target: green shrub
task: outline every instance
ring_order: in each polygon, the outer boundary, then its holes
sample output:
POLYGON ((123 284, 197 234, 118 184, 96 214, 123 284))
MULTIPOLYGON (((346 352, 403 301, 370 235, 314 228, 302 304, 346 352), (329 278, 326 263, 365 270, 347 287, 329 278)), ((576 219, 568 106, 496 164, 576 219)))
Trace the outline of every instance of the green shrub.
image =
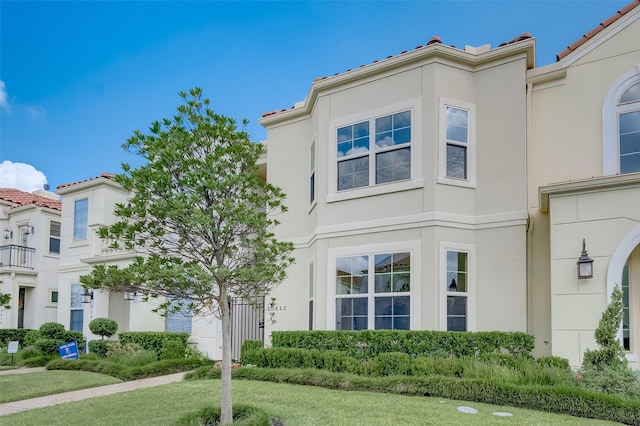
POLYGON ((183 332, 123 332, 118 335, 119 339, 122 344, 134 343, 138 344, 143 348, 149 351, 153 351, 157 354, 158 358, 161 356, 163 344, 165 340, 179 340, 186 348, 189 336, 189 333, 183 332))
POLYGON ((21 360, 17 365, 24 367, 43 367, 47 365, 51 360, 54 360, 59 357, 56 355, 38 355, 40 356, 29 357, 31 358, 21 360))
POLYGON ((88 346, 89 350, 90 353, 94 353, 103 358, 107 356, 107 344, 110 342, 103 340, 94 340, 88 342, 88 346))
POLYGON ((106 337, 111 337, 117 332, 118 326, 117 322, 108 318, 97 318, 92 320, 89 324, 89 330, 94 334, 100 336, 102 341, 106 337))
POLYGON ((18 341, 20 347, 26 346, 25 341, 26 334, 31 331, 35 331, 37 330, 23 329, 0 329, 0 347, 6 347, 10 341, 18 341))
POLYGON ((139 366, 151 363, 157 361, 157 356, 155 352, 143 349, 139 344, 133 343, 122 344, 120 341, 112 341, 107 343, 107 349, 106 358, 113 362, 133 366, 139 366))
POLYGON ((35 341, 34 346, 44 354, 47 355, 51 355, 58 354, 58 346, 65 343, 65 341, 61 339, 44 338, 40 338, 35 341))
POLYGON ((29 346, 22 349, 24 350, 19 351, 19 356, 23 359, 27 359, 32 358, 43 355, 42 351, 33 346, 29 346))
POLYGON ((55 322, 48 322, 42 324, 39 329, 40 334, 43 338, 60 340, 64 340, 65 329, 63 325, 55 322))
MULTIPOLYGON (((243 405, 233 405, 233 425, 254 426, 269 426, 272 424, 271 419, 268 413, 260 408, 243 405)), ((219 424, 221 415, 221 410, 219 406, 209 406, 196 412, 184 416, 179 419, 176 425, 180 426, 203 425, 210 425, 219 424)))
POLYGON ((580 372, 582 377, 584 386, 587 388, 610 394, 620 395, 640 400, 640 377, 626 366, 615 368, 602 368, 592 367, 582 368, 580 372))
POLYGON ((403 352, 408 354, 412 357, 431 355, 449 357, 478 356, 484 353, 498 353, 506 351, 516 356, 528 356, 535 346, 533 336, 520 332, 458 332, 419 330, 371 330, 349 331, 316 331, 277 331, 272 333, 272 344, 274 348, 293 348, 343 351, 353 357, 360 359, 370 359, 382 353, 395 352, 403 352))
POLYGON ((545 357, 541 357, 536 359, 536 363, 541 366, 557 368, 557 369, 570 371, 571 369, 570 364, 568 359, 560 357, 554 356, 547 356, 545 357))
POLYGON ((42 337, 41 333, 37 330, 31 330, 25 334, 24 342, 25 346, 33 346, 36 340, 37 340, 42 337))
POLYGON ((383 353, 377 356, 378 370, 377 375, 381 376, 396 375, 405 375, 409 373, 411 369, 411 359, 408 354, 400 352, 391 352, 389 353, 383 353))
POLYGON ((168 359, 180 359, 185 358, 186 345, 183 345, 181 341, 175 340, 165 340, 163 343, 162 350, 160 358, 161 360, 168 359))

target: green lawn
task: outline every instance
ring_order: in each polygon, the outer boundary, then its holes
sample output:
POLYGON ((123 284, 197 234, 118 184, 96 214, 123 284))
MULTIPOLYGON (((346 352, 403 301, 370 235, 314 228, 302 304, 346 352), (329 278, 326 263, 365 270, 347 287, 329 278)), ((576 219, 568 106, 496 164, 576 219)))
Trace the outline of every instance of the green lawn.
POLYGON ((123 382, 121 380, 113 377, 97 373, 78 371, 68 371, 55 370, 49 371, 19 374, 6 374, 0 375, 0 403, 22 400, 41 396, 117 383, 123 382))
MULTIPOLYGON (((371 425, 488 425, 602 425, 614 423, 584 419, 523 409, 447 400, 440 398, 414 397, 379 393, 339 391, 315 387, 243 380, 234 380, 234 402, 259 406, 282 420, 289 426, 318 425, 344 426, 371 425), (469 406, 478 410, 478 414, 468 414, 457 411, 458 406, 469 406), (493 412, 511 412, 513 417, 496 417, 493 412)), ((220 380, 195 380, 166 385, 19 413, 1 418, 2 426, 46 425, 170 425, 187 412, 199 409, 206 404, 219 404, 220 380)))

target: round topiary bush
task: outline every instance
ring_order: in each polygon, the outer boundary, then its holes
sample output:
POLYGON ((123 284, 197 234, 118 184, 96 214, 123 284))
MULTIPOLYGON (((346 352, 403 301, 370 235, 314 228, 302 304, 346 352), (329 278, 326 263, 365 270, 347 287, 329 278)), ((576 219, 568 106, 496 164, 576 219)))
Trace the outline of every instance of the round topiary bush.
POLYGON ((113 336, 116 332, 118 328, 117 322, 108 318, 96 318, 89 323, 89 329, 93 334, 101 336, 101 339, 107 338, 113 336))
POLYGON ((62 340, 64 339, 65 329, 63 325, 55 322, 48 322, 42 324, 39 329, 42 338, 62 340))
MULTIPOLYGON (((270 417, 267 412, 259 408, 245 405, 233 405, 233 425, 256 426, 271 426, 272 422, 270 417)), ((220 407, 207 407, 187 415, 180 418, 176 424, 179 426, 196 425, 214 425, 219 424, 220 420, 221 411, 220 407)))

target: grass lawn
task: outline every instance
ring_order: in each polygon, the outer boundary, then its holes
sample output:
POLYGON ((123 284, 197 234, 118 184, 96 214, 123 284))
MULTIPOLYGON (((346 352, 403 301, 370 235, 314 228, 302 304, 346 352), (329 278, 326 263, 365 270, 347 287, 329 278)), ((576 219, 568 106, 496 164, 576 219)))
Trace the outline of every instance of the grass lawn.
MULTIPOLYGON (((530 410, 463 402, 438 398, 414 397, 377 393, 340 391, 315 387, 242 380, 235 380, 233 384, 234 402, 259 406, 282 420, 289 426, 318 425, 344 426, 371 425, 488 425, 602 425, 614 423, 539 412, 530 410), (469 406, 478 410, 478 414, 465 414, 456 409, 460 406, 469 406), (496 417, 493 412, 511 412, 513 417, 496 417)), ((195 380, 166 385, 33 410, 1 417, 2 426, 20 425, 170 425, 187 412, 198 410, 206 404, 219 404, 220 380, 195 380)))
POLYGON ((91 372, 54 370, 48 371, 19 374, 6 374, 0 375, 0 403, 4 403, 64 392, 123 382, 121 380, 110 376, 91 372))

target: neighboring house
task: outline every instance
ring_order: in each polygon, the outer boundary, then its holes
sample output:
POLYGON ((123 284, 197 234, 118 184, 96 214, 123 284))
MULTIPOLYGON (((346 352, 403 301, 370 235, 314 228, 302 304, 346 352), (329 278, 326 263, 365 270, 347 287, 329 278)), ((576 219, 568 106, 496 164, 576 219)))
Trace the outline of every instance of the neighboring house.
POLYGON ((61 242, 63 249, 59 269, 59 301, 57 322, 72 330, 82 331, 89 340, 98 339, 89 331, 88 324, 93 318, 106 317, 118 322, 118 333, 129 331, 174 331, 187 332, 191 334, 190 342, 210 357, 217 359, 221 357, 221 331, 218 321, 201 318, 192 318, 190 312, 177 312, 164 317, 151 311, 156 305, 153 301, 143 302, 142 295, 131 293, 100 291, 85 291, 80 282, 80 276, 89 274, 93 266, 99 264, 125 266, 134 258, 135 253, 111 248, 111 241, 101 239, 96 232, 102 226, 107 226, 117 222, 114 214, 116 203, 127 203, 128 193, 113 179, 115 175, 104 173, 97 177, 78 182, 58 186, 56 192, 62 199, 62 225, 61 242))
POLYGON ((488 46, 455 48, 434 37, 424 46, 340 74, 315 80, 305 100, 288 109, 265 113, 260 122, 267 130, 267 180, 285 190, 289 211, 281 217, 276 237, 294 242, 296 263, 288 271, 288 279, 275 290, 277 322, 266 330, 315 329, 367 329, 502 330, 525 331, 536 335, 536 354, 568 357, 572 366, 580 366, 583 350, 595 347, 593 334, 615 282, 625 287, 625 324, 620 333, 632 364, 636 364, 640 343, 640 170, 640 1, 636 0, 560 54, 558 63, 535 69, 535 40, 526 33, 493 49, 488 46), (581 254, 583 238, 595 269, 591 278, 578 280, 576 263, 581 254))
POLYGON ((61 203, 54 194, 41 190, 31 193, 11 188, 0 188, 0 292, 11 295, 10 309, 0 309, 0 328, 19 328, 36 329, 44 322, 56 321, 56 312, 58 301, 58 265, 60 250, 61 203))

